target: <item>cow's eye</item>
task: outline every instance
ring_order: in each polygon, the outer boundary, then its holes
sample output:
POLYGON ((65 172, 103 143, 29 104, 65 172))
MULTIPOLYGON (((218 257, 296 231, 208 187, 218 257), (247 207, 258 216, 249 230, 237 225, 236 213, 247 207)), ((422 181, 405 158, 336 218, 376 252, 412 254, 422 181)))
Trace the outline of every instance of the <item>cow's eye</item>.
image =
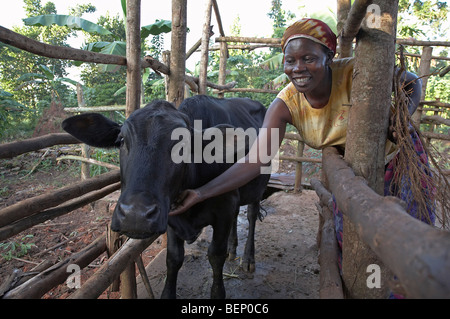
POLYGON ((117 137, 116 143, 118 143, 115 145, 119 144, 121 148, 124 144, 124 137, 120 135, 117 137))

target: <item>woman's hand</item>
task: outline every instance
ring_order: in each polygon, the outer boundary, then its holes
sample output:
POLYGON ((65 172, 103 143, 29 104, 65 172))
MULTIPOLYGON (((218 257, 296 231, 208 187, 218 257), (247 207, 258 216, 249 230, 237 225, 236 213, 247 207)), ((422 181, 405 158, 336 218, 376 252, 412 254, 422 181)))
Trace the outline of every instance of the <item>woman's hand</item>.
POLYGON ((389 140, 395 144, 397 143, 398 135, 396 131, 395 130, 395 115, 391 112, 390 111, 389 123, 388 132, 387 136, 389 140))
POLYGON ((187 189, 189 190, 184 190, 179 196, 175 203, 176 206, 174 210, 169 211, 169 216, 179 215, 179 214, 183 213, 196 204, 202 201, 204 201, 203 200, 199 191, 192 189, 187 189))

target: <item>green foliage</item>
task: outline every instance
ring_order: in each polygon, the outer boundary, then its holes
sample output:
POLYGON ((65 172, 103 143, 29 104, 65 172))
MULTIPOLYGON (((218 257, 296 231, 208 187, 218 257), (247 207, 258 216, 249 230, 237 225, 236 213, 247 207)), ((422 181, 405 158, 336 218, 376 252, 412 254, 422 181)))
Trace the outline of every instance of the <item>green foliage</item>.
POLYGON ((27 242, 29 239, 35 237, 32 235, 26 235, 19 241, 12 241, 1 243, 0 244, 0 248, 3 252, 2 251, 1 255, 4 259, 8 261, 14 258, 19 258, 25 256, 28 252, 34 245, 36 244, 27 242))
POLYGON ((11 115, 22 111, 25 106, 21 104, 14 99, 14 95, 8 92, 4 91, 0 89, 0 138, 2 138, 6 131, 8 129, 11 127, 11 123, 10 119, 11 115))
MULTIPOLYGON (((106 66, 40 57, 1 43, 0 45, 0 138, 31 132, 43 110, 50 105, 53 99, 58 99, 66 107, 77 106, 76 94, 72 85, 76 83, 67 78, 68 68, 75 65, 80 66, 86 105, 93 106, 125 104, 126 67, 120 66, 106 66)), ((43 5, 41 0, 23 0, 26 15, 24 27, 13 28, 14 31, 36 40, 54 45, 67 46, 69 38, 77 36, 76 30, 80 30, 86 42, 83 49, 110 54, 125 55, 125 34, 126 0, 121 0, 124 15, 111 16, 107 14, 99 17, 97 23, 89 22, 81 17, 86 12, 95 12, 95 6, 89 3, 70 8, 67 15, 58 13, 54 4, 50 1, 43 5)), ((280 89, 288 83, 283 71, 283 56, 279 47, 268 50, 230 50, 227 68, 230 72, 226 81, 236 81, 239 88, 280 89)), ((399 35, 407 37, 412 36, 429 40, 445 37, 449 30, 444 27, 448 14, 448 7, 445 1, 431 0, 400 0, 399 9, 399 35)), ((270 10, 267 14, 272 22, 272 37, 281 37, 286 27, 296 19, 307 16, 324 20, 334 31, 336 27, 336 15, 328 6, 326 1, 321 2, 322 9, 318 11, 310 10, 309 1, 298 0, 298 5, 294 14, 284 8, 282 0, 272 0, 270 10)), ((150 55, 160 60, 164 44, 164 34, 171 31, 171 21, 156 19, 155 23, 141 28, 141 43, 142 55, 150 55)), ((165 98, 164 81, 160 75, 147 69, 143 76, 143 102, 165 98)), ((448 75, 443 78, 431 76, 428 83, 427 99, 434 99, 438 97, 443 101, 449 102, 450 92, 448 75)), ((208 79, 217 83, 219 65, 219 52, 211 52, 208 67, 208 79)), ((260 101, 267 106, 274 100, 274 94, 249 93, 226 93, 226 97, 235 96, 248 97, 260 101)), ((236 17, 230 31, 231 35, 239 36, 241 29, 239 17, 236 17)), ((417 73, 419 59, 408 57, 407 62, 408 69, 417 73)), ((407 47, 409 53, 421 53, 421 47, 407 47)), ((445 50, 435 49, 433 55, 449 55, 445 50)), ((436 62, 436 71, 447 64, 442 62, 436 62)))
MULTIPOLYGON (((112 164, 119 165, 119 153, 117 149, 103 149, 97 148, 90 158, 92 158, 98 161, 99 161, 112 164)), ((99 175, 108 171, 107 167, 103 167, 98 165, 90 165, 90 173, 91 177, 93 177, 99 175)))
POLYGON ((93 33, 97 33, 101 35, 107 35, 112 34, 110 31, 96 24, 89 21, 76 16, 64 15, 52 14, 50 15, 41 15, 23 19, 25 25, 30 26, 51 26, 55 24, 59 26, 65 26, 71 29, 78 30, 83 30, 87 32, 93 33))
MULTIPOLYGON (((27 134, 33 132, 34 126, 37 122, 42 111, 49 106, 53 97, 58 97, 65 107, 71 107, 76 106, 76 99, 71 97, 75 94, 73 89, 63 84, 69 82, 67 78, 67 68, 72 66, 72 62, 65 60, 51 59, 35 55, 0 43, 0 89, 14 94, 13 100, 23 107, 7 114, 7 124, 0 125, 0 138, 6 138, 10 136, 27 134)), ((70 37, 75 35, 74 31, 65 26, 54 25, 42 27, 27 25, 23 27, 12 27, 13 31, 38 41, 59 46, 68 46, 67 42, 70 37)), ((55 6, 52 2, 47 2, 43 7, 40 0, 23 0, 27 19, 36 16, 57 14, 55 6)), ((77 6, 74 12, 80 15, 86 10, 92 13, 92 6, 86 5, 84 6, 77 6)))
POLYGON ((158 35, 162 33, 166 33, 171 32, 172 28, 172 22, 167 20, 155 20, 157 21, 153 24, 141 27, 141 38, 144 39, 146 38, 150 35, 158 35))
POLYGON ((399 2, 398 33, 400 37, 412 37, 425 40, 432 40, 441 37, 447 38, 446 37, 449 31, 448 28, 444 28, 444 22, 448 21, 449 9, 446 1, 426 0, 425 1, 417 0, 412 1, 408 0, 400 0, 399 2))

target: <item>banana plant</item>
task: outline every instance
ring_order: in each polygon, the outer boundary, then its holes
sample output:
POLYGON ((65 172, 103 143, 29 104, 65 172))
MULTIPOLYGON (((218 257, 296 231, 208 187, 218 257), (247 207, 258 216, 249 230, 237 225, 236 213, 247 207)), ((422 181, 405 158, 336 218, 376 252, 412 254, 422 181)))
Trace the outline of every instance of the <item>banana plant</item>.
MULTIPOLYGON (((111 42, 101 41, 87 44, 82 48, 85 50, 107 54, 126 56, 126 42, 122 41, 110 31, 97 24, 91 22, 85 19, 68 15, 63 15, 53 14, 51 15, 42 15, 23 19, 26 26, 50 26, 54 24, 67 27, 76 30, 82 30, 89 33, 96 33, 102 35, 111 35, 117 39, 111 42)), ((141 38, 142 40, 146 38, 150 35, 157 35, 170 32, 172 28, 172 23, 168 20, 156 20, 155 23, 141 27, 141 38)), ((113 65, 102 65, 101 71, 105 72, 107 71, 112 72, 117 70, 117 66, 113 65)), ((82 62, 75 62, 74 64, 78 66, 82 64, 82 62)), ((124 13, 126 17, 125 10, 124 13)))
POLYGON ((78 30, 83 30, 90 33, 96 33, 102 35, 111 35, 112 33, 108 30, 97 24, 91 22, 85 19, 79 17, 67 15, 51 14, 41 15, 27 18, 23 19, 24 23, 28 26, 50 26, 55 24, 59 26, 65 26, 71 29, 78 30))
POLYGON ((19 90, 28 85, 36 84, 37 85, 50 85, 51 89, 52 100, 55 100, 55 96, 59 97, 58 93, 56 89, 56 83, 66 82, 75 86, 79 83, 78 82, 68 78, 64 77, 57 77, 47 66, 43 65, 39 65, 39 69, 43 73, 26 73, 22 75, 18 78, 18 81, 23 81, 23 83, 16 87, 15 90, 19 90))

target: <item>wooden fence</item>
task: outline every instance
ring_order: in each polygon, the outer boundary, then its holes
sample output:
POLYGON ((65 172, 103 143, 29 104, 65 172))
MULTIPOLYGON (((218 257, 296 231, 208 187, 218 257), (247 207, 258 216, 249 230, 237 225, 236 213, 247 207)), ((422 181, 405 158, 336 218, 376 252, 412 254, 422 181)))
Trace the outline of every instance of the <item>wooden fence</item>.
MULTIPOLYGON (((450 297, 450 283, 447 271, 450 267, 448 252, 450 245, 450 234, 423 224, 408 216, 395 199, 378 197, 360 178, 355 177, 351 169, 330 148, 323 151, 324 170, 332 192, 345 213, 357 227, 364 242, 396 273, 401 274, 400 278, 410 297, 450 297), (367 202, 363 205, 352 197, 355 192, 367 198, 367 202), (379 223, 390 227, 373 227, 379 223)), ((129 100, 130 95, 139 96, 140 84, 138 72, 142 67, 148 67, 169 76, 169 101, 180 102, 180 92, 184 90, 185 83, 201 92, 207 86, 220 90, 221 95, 225 90, 233 92, 234 83, 225 84, 225 76, 227 49, 227 41, 259 43, 269 41, 270 46, 279 46, 279 39, 263 40, 227 38, 224 34, 216 1, 210 0, 208 9, 214 8, 222 37, 216 39, 221 49, 221 74, 218 85, 207 81, 204 71, 199 79, 184 75, 185 49, 173 50, 185 33, 185 18, 186 0, 173 0, 173 18, 179 22, 173 31, 172 54, 170 67, 150 57, 139 59, 136 33, 139 29, 140 0, 128 0, 127 40, 131 41, 127 46, 134 49, 127 52, 126 58, 67 48, 61 48, 41 43, 0 27, 0 41, 36 54, 53 58, 108 64, 128 65, 127 81, 130 85, 127 95, 126 115, 140 107, 139 100, 129 100), (184 72, 173 72, 180 69, 184 72)), ((41 195, 0 210, 0 241, 44 221, 59 216, 100 198, 120 188, 120 176, 117 169, 106 174, 65 187, 52 194, 41 195)), ((96 298, 122 273, 122 280, 125 284, 122 291, 122 298, 136 298, 134 262, 141 266, 139 254, 157 238, 150 238, 145 240, 129 240, 79 289, 69 298, 96 298)), ((69 275, 66 270, 67 265, 75 263, 83 268, 112 246, 107 233, 81 251, 54 265, 17 287, 6 289, 3 298, 38 298, 55 286, 64 282, 69 275)), ((342 283, 335 262, 336 244, 331 214, 325 210, 330 208, 330 194, 316 179, 313 184, 321 200, 322 222, 320 229, 321 290, 321 297, 342 297, 342 283)), ((0 158, 8 158, 54 145, 80 143, 68 134, 54 134, 48 136, 0 145, 0 158)), ((424 101, 422 105, 433 106, 432 112, 438 112, 442 107, 449 108, 445 103, 424 101)), ((201 43, 209 40, 210 20, 208 14, 201 43)), ((446 121, 436 117, 424 117, 424 121, 448 125, 446 121)), ((448 136, 436 135, 432 132, 423 132, 426 137, 448 140, 448 136)), ((299 162, 310 161, 299 152, 296 158, 280 158, 299 162)), ((355 1, 354 8, 367 8, 367 1, 355 1)), ((203 45, 202 56, 207 56, 208 46, 203 45)), ((300 139, 296 134, 288 134, 285 138, 300 139)), ((353 21, 355 14, 349 14, 349 21, 353 21)), ((253 44, 245 44, 249 48, 254 48, 253 44)), ((424 43, 425 47, 434 44, 424 43)))

